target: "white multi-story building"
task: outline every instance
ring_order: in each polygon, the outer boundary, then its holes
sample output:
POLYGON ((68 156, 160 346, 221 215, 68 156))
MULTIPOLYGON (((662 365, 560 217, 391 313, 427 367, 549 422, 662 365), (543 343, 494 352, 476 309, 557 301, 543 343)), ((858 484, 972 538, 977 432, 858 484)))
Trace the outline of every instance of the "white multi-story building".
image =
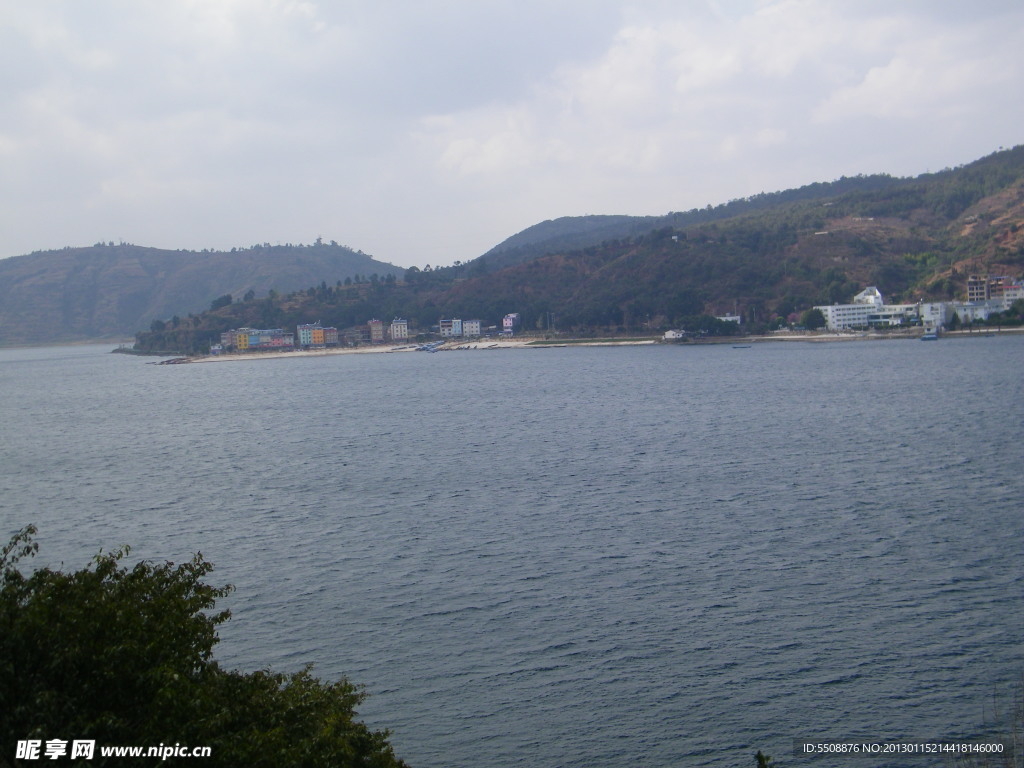
POLYGON ((950 311, 955 313, 961 323, 971 323, 987 320, 990 315, 1003 311, 1009 307, 1003 300, 987 300, 983 301, 952 302, 948 305, 950 311))
POLYGON ((876 287, 869 287, 855 296, 852 304, 840 304, 814 307, 823 313, 828 330, 837 331, 875 327, 890 327, 918 321, 927 328, 941 328, 948 325, 955 313, 961 323, 984 322, 993 314, 1005 311, 1017 300, 1024 298, 1024 285, 1014 282, 1009 278, 971 277, 969 283, 968 297, 991 296, 985 299, 976 298, 963 302, 939 302, 893 305, 885 304, 881 294, 876 287))
POLYGON ((462 335, 467 338, 478 337, 481 335, 481 321, 478 319, 462 320, 462 335))
POLYGON ((837 331, 883 326, 901 325, 918 316, 918 304, 896 305, 886 305, 880 292, 875 286, 866 288, 856 295, 851 304, 840 304, 817 306, 824 316, 828 330, 837 331))
POLYGON ((940 328, 946 326, 951 316, 948 304, 943 302, 934 302, 932 303, 923 303, 919 305, 919 315, 923 325, 927 328, 940 328))
POLYGON ((837 331, 868 327, 868 317, 873 309, 872 305, 862 304, 837 304, 814 307, 824 314, 827 329, 831 331, 837 331))
POLYGON ((884 306, 884 300, 878 288, 873 286, 869 286, 856 295, 852 301, 856 304, 868 304, 879 308, 884 306))
POLYGON ((407 341, 409 337, 407 319, 395 318, 389 326, 389 335, 392 341, 407 341))
POLYGON ((1016 301, 1024 299, 1024 284, 1018 283, 1007 283, 1002 286, 1001 296, 1005 309, 1009 309, 1012 304, 1016 301))

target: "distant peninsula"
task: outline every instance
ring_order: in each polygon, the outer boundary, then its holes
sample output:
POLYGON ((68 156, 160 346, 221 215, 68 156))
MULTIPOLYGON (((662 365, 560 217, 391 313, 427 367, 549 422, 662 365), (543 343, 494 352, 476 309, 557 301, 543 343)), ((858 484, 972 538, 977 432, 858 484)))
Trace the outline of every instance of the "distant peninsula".
POLYGON ((401 279, 406 271, 334 242, 326 243, 319 239, 311 245, 272 245, 268 243, 223 251, 173 251, 112 242, 35 253, 0 260, 0 346, 125 339, 159 319, 186 318, 210 309, 214 300, 227 295, 239 298, 265 296, 272 291, 289 292, 328 280, 332 283, 358 276, 401 279))

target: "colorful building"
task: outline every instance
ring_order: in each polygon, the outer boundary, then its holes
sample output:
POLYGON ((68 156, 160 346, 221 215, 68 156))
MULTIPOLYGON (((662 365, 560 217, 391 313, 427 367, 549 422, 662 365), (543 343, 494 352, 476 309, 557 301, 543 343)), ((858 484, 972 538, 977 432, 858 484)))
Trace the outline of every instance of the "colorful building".
POLYGON ((457 318, 451 319, 441 319, 439 325, 439 332, 441 336, 445 338, 452 337, 460 337, 463 335, 462 324, 462 320, 457 318))
POLYGON ((293 334, 287 333, 282 329, 261 329, 241 328, 227 331, 221 334, 221 349, 226 352, 236 352, 271 349, 280 350, 295 348, 295 338, 293 334))
POLYGON ((336 328, 330 327, 324 327, 319 323, 313 324, 305 324, 297 326, 298 346, 305 349, 314 348, 322 348, 326 346, 334 346, 338 344, 338 332, 336 328))
POLYGON ((520 313, 511 313, 504 316, 502 323, 502 333, 512 335, 519 327, 521 323, 520 313))

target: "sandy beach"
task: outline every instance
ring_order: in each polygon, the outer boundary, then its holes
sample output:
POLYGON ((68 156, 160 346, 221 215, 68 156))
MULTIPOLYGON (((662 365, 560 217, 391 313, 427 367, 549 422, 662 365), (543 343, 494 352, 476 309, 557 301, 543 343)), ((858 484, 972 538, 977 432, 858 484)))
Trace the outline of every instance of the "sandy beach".
MULTIPOLYGON (((415 343, 402 345, 379 345, 355 347, 344 347, 307 350, 267 351, 175 358, 163 363, 202 363, 259 360, 279 358, 294 358, 324 356, 344 354, 373 354, 414 352, 420 345, 415 343)), ((504 349, 518 349, 527 347, 531 343, 527 340, 497 340, 486 339, 478 341, 453 341, 438 347, 436 351, 504 349)))

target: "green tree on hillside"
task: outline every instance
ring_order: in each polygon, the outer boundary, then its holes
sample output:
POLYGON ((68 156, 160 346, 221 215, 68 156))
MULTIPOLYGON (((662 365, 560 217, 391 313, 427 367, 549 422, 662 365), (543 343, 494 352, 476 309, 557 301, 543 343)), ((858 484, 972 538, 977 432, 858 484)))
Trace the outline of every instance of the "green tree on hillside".
POLYGON ((362 692, 346 680, 323 684, 307 670, 291 675, 261 671, 249 674, 225 671, 212 659, 218 625, 229 619, 228 611, 214 611, 216 604, 231 588, 210 586, 204 579, 213 569, 199 554, 184 564, 140 562, 132 567, 121 565, 129 549, 96 556, 89 567, 72 573, 43 568, 24 575, 17 564, 37 551, 34 527, 28 526, 0 551, 0 766, 17 765, 16 743, 23 740, 88 739, 97 742, 92 765, 118 764, 118 758, 101 758, 100 746, 175 744, 212 747, 212 755, 202 761, 204 766, 356 766, 391 768, 404 766, 388 745, 386 732, 374 731, 355 719, 362 692))
POLYGON ((827 321, 822 311, 816 307, 805 311, 801 316, 801 325, 808 330, 816 330, 825 327, 827 321))
POLYGON ((213 300, 210 306, 210 311, 214 312, 223 307, 231 305, 233 301, 232 294, 225 294, 213 300))

